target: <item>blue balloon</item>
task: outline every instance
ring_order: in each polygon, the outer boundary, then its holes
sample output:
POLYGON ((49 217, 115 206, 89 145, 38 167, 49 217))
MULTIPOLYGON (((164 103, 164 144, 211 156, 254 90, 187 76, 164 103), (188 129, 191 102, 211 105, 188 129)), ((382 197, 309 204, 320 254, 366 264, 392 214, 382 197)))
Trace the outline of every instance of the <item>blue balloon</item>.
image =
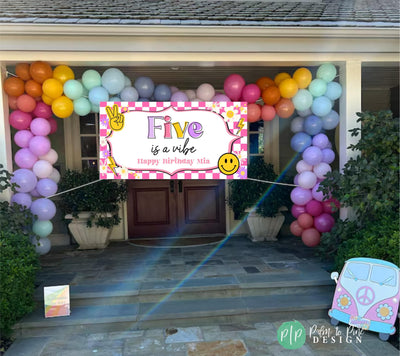
POLYGON ((340 118, 339 120, 339 115, 336 111, 332 110, 329 113, 321 118, 322 124, 323 129, 327 130, 331 130, 335 128, 339 124, 340 118))
POLYGON ((102 86, 107 90, 109 94, 113 95, 114 94, 120 93, 125 86, 125 77, 124 75, 119 69, 115 68, 108 68, 103 74, 101 79, 102 83, 102 86))
POLYGON ((160 84, 156 86, 154 93, 154 99, 157 101, 169 101, 171 97, 171 92, 170 87, 164 84, 160 84))
POLYGON ((110 102, 121 102, 121 98, 117 96, 114 96, 110 98, 107 100, 110 102))
POLYGON ((152 95, 154 91, 154 84, 150 77, 138 77, 135 81, 134 86, 138 92, 139 93, 139 97, 144 98, 150 98, 152 95))
POLYGON ((292 137, 291 142, 290 144, 293 150, 297 152, 302 152, 308 147, 311 145, 312 140, 311 136, 306 133, 302 132, 298 132, 292 137))
POLYGON ((141 102, 148 102, 151 101, 147 98, 140 98, 136 101, 141 102))
POLYGON ((312 113, 317 116, 321 117, 327 115, 332 109, 332 101, 328 98, 325 96, 322 96, 315 98, 312 104, 311 109, 312 113))
POLYGON ((312 136, 316 135, 316 134, 320 133, 320 132, 322 128, 322 122, 320 118, 314 115, 311 115, 306 118, 304 122, 304 129, 306 133, 312 136))
POLYGON ((98 106, 99 106, 99 103, 103 101, 104 102, 108 101, 109 97, 109 95, 107 91, 104 87, 100 86, 93 88, 89 91, 89 100, 93 105, 98 106))
POLYGON ((332 100, 336 100, 336 99, 340 98, 340 97, 342 93, 342 87, 339 83, 335 82, 329 82, 327 85, 327 89, 325 95, 327 97, 332 100))
POLYGON ((139 97, 139 95, 137 91, 134 87, 130 86, 128 87, 126 87, 121 91, 120 96, 122 101, 135 102, 139 97))

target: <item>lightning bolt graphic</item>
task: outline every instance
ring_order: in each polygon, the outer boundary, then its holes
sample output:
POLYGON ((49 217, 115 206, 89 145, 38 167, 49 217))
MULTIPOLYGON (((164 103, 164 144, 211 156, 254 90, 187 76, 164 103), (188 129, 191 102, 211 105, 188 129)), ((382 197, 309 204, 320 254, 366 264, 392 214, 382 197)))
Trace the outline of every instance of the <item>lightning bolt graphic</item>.
POLYGON ((108 158, 109 162, 108 167, 111 169, 115 176, 117 176, 117 173, 115 171, 116 165, 113 157, 110 157, 108 158))
POLYGON ((244 125, 243 121, 245 120, 242 118, 241 118, 237 125, 237 126, 239 129, 237 133, 235 134, 238 135, 239 135, 240 131, 243 129, 244 125))

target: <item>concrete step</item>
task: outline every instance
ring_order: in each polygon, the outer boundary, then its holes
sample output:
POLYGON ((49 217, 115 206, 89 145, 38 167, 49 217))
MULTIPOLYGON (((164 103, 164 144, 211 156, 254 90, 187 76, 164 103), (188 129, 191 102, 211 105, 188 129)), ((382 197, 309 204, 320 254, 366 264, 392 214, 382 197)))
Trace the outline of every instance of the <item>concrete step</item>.
POLYGON ((128 328, 132 330, 156 327, 176 327, 205 325, 215 323, 241 323, 259 321, 289 320, 325 317, 328 309, 331 305, 333 293, 329 292, 322 292, 318 293, 284 294, 257 296, 251 296, 205 299, 179 300, 166 300, 155 303, 144 302, 129 304, 118 304, 74 306, 73 300, 71 306, 71 316, 44 319, 43 307, 39 308, 15 325, 15 333, 17 337, 23 335, 23 337, 71 334, 84 332, 88 333, 124 330, 128 328))

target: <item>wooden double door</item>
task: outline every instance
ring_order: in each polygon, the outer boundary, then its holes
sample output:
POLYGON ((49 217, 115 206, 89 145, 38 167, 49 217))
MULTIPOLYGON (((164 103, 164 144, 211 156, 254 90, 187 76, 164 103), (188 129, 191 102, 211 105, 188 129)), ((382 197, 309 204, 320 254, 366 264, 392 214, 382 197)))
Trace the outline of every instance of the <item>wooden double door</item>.
POLYGON ((218 180, 159 180, 155 181, 145 180, 132 181, 128 182, 128 230, 129 238, 142 237, 160 237, 205 234, 225 233, 225 182, 218 180))

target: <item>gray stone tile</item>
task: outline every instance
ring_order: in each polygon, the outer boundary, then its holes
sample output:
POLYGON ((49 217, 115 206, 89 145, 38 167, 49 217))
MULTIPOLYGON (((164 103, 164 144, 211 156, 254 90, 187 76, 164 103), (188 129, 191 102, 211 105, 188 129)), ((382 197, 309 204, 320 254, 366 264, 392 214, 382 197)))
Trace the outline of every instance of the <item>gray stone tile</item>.
POLYGON ((202 334, 200 327, 190 327, 186 328, 176 328, 177 332, 166 336, 165 341, 166 344, 177 343, 197 342, 202 341, 204 340, 202 334))
POLYGON ((10 348, 9 348, 5 354, 7 356, 40 356, 43 350, 48 342, 51 338, 47 337, 35 337, 33 338, 24 338, 18 339, 14 341, 10 348))

